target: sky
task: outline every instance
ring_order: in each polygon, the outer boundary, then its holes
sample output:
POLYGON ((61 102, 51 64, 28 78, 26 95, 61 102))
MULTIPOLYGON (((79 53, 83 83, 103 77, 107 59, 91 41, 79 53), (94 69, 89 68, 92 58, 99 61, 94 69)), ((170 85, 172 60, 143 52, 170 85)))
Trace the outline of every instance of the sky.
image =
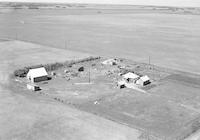
POLYGON ((68 3, 89 3, 106 4, 123 4, 140 5, 149 5, 166 6, 178 6, 183 7, 181 6, 190 7, 200 7, 200 0, 0 0, 0 1, 5 2, 9 1, 18 2, 49 2, 68 3))

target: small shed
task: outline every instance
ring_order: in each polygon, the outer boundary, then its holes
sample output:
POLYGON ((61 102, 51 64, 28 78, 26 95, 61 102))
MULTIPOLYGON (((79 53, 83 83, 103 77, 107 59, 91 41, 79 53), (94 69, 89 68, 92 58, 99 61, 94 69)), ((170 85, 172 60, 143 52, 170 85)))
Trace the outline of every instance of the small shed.
POLYGON ((150 80, 150 78, 146 75, 141 77, 136 81, 137 86, 138 85, 144 86, 147 85, 151 83, 150 80))
POLYGON ((80 67, 78 70, 79 72, 83 72, 84 71, 84 67, 80 67))
POLYGON ((27 75, 27 79, 31 81, 32 83, 36 82, 40 82, 43 81, 48 80, 48 75, 46 69, 43 67, 39 68, 30 69, 27 75))
POLYGON ((117 87, 119 87, 121 89, 126 87, 126 82, 123 80, 119 81, 118 80, 117 87))
POLYGON ((41 90, 39 86, 31 83, 28 83, 27 85, 27 89, 34 91, 38 91, 41 90))
POLYGON ((56 76, 56 72, 52 71, 51 74, 52 76, 56 76))
POLYGON ((129 72, 125 74, 124 73, 123 77, 127 82, 131 82, 135 83, 139 78, 139 75, 136 74, 131 72, 129 72))
POLYGON ((109 59, 104 61, 101 63, 104 65, 117 65, 117 60, 115 59, 109 59))

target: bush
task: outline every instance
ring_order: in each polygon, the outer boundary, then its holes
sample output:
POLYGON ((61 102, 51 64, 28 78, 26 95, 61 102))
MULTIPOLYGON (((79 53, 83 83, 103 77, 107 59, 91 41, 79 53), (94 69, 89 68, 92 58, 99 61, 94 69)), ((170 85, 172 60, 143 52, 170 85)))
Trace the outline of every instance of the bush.
POLYGON ((62 63, 54 63, 52 64, 48 64, 44 65, 44 66, 47 71, 51 71, 56 70, 59 68, 63 67, 65 65, 62 63))
POLYGON ((18 77, 25 77, 27 73, 25 70, 26 69, 18 69, 20 70, 15 70, 14 73, 15 76, 18 77))

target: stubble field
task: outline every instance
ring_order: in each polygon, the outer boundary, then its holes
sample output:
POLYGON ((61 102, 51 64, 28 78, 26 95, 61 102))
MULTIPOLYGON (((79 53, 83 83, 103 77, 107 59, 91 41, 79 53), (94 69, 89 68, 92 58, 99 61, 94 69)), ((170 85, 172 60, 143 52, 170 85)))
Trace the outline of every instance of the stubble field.
POLYGON ((199 64, 200 66, 200 50, 199 46, 200 42, 199 37, 200 39, 200 16, 191 14, 172 14, 164 12, 157 13, 149 11, 135 10, 124 10, 107 9, 83 8, 77 9, 73 9, 29 10, 26 9, 10 11, 6 13, 0 14, 0 36, 2 37, 15 38, 23 40, 31 41, 57 48, 62 48, 87 52, 94 54, 110 56, 117 56, 143 62, 148 62, 149 55, 151 58, 151 62, 154 64, 184 71, 199 73, 200 69, 199 64))
MULTIPOLYGON (((0 139, 10 139, 14 138, 19 139, 63 139, 61 138, 77 139, 81 137, 85 139, 137 139, 140 134, 140 132, 122 125, 117 124, 89 114, 80 115, 83 113, 64 106, 63 106, 49 99, 32 95, 26 95, 25 91, 17 91, 8 86, 9 76, 14 69, 28 65, 59 61, 63 61, 67 59, 71 59, 88 56, 88 54, 76 53, 72 51, 76 51, 105 56, 116 56, 142 62, 148 62, 149 55, 151 58, 151 63, 157 65, 188 72, 199 73, 200 69, 200 50, 199 46, 200 28, 200 16, 189 14, 150 13, 146 12, 128 10, 124 10, 120 13, 118 10, 108 9, 79 9, 51 10, 9 10, 0 14, 0 38, 11 38, 33 42, 50 46, 50 48, 17 41, 5 42, 5 39, 0 39, 1 46, 0 90, 2 98, 1 107, 1 118, 0 125, 6 127, 1 127, 1 135, 0 139), (60 113, 60 109, 68 111, 60 113), (83 130, 88 129, 93 131, 89 132, 83 130), (68 51, 58 49, 68 49, 68 51), (118 135, 112 135, 117 133, 121 133, 118 135)), ((143 105, 150 107, 142 112, 136 112, 126 107, 126 102, 122 102, 122 107, 127 109, 125 116, 138 115, 142 118, 141 114, 149 115, 146 121, 146 125, 140 127, 152 128, 164 135, 169 135, 174 130, 168 131, 171 127, 176 125, 175 130, 186 124, 178 125, 182 122, 186 122, 198 118, 199 112, 198 97, 194 101, 192 96, 197 96, 199 88, 193 87, 194 84, 187 86, 183 84, 177 84, 175 79, 175 84, 168 83, 149 91, 152 94, 160 97, 144 99, 131 100, 132 105, 138 104, 134 108, 144 108, 143 105), (170 113, 158 118, 163 125, 160 129, 156 126, 156 122, 152 123, 151 118, 157 117, 156 114, 149 113, 148 110, 157 110, 156 105, 164 103, 160 108, 167 112, 172 112, 172 116, 170 113), (176 105, 167 102, 165 99, 177 102, 176 105), (169 88, 171 89, 169 95, 165 95, 169 88), (165 116, 170 119, 169 122, 165 122, 165 116), (180 87, 180 91, 176 90, 177 86, 180 87), (150 103, 156 99, 153 105, 150 103), (174 119, 178 122, 173 123, 174 119)), ((108 108, 114 106, 106 100, 101 103, 107 105, 108 108)), ((85 108, 89 109, 90 104, 85 104, 85 108)), ((117 98, 112 102, 118 104, 117 98)), ((118 120, 124 120, 119 116, 118 120)), ((171 81, 171 77, 167 80, 171 81)), ((103 111, 100 108, 99 112, 103 111)))

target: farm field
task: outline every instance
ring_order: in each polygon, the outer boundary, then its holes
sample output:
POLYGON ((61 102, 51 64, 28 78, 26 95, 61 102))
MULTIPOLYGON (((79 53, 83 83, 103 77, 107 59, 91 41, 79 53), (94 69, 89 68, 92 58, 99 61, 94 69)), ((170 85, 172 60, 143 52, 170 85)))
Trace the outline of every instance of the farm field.
POLYGON ((0 14, 0 37, 13 38, 30 41, 50 46, 56 48, 61 48, 80 51, 103 56, 117 56, 143 62, 148 62, 149 55, 151 58, 151 63, 157 65, 180 70, 185 71, 199 73, 200 57, 199 39, 200 35, 200 16, 186 13, 175 14, 168 12, 157 12, 152 10, 144 11, 140 8, 132 10, 130 6, 126 11, 126 7, 122 10, 107 7, 106 9, 101 8, 97 9, 93 8, 44 9, 33 10, 29 9, 11 10, 0 14))
POLYGON ((31 65, 59 61, 63 61, 74 58, 75 55, 78 60, 89 55, 81 53, 52 48, 30 43, 17 41, 5 41, 0 43, 0 61, 1 59, 0 68, 0 135, 0 139, 5 140, 9 140, 13 139, 18 140, 52 140, 59 139, 57 140, 66 139, 75 140, 79 139, 88 140, 93 140, 95 139, 100 140, 104 139, 113 140, 132 140, 132 138, 137 139, 141 133, 141 132, 113 122, 79 110, 69 107, 49 98, 37 95, 16 87, 9 78, 10 76, 16 68, 20 68, 27 65, 31 65))
MULTIPOLYGON (((172 140, 175 139, 183 139, 198 130, 200 118, 199 101, 200 96, 199 95, 200 90, 199 83, 199 76, 191 73, 184 73, 146 64, 120 58, 115 65, 108 66, 101 63, 106 59, 101 57, 100 59, 83 62, 60 68, 54 71, 55 75, 51 76, 51 80, 38 83, 36 84, 43 90, 35 92, 39 95, 43 95, 51 98, 57 101, 70 106, 111 120, 141 131, 143 135, 153 138, 172 140), (134 89, 120 89, 117 87, 117 83, 122 77, 118 74, 124 71, 121 67, 125 67, 128 71, 133 71, 139 75, 143 75, 147 74, 151 80, 151 84, 147 86, 134 89), (83 67, 83 71, 79 72, 78 69, 83 67)), ((20 83, 15 83, 19 89, 27 90, 26 85, 27 81, 26 78, 17 78, 20 83)), ((51 75, 51 71, 49 71, 49 75, 51 75)))
POLYGON ((52 9, 28 9, 2 8, 0 3, 0 102, 0 139, 7 140, 14 139, 18 140, 35 139, 43 140, 66 139, 76 140, 81 138, 84 140, 100 140, 104 139, 109 140, 158 140, 162 139, 167 140, 182 140, 193 133, 197 132, 194 136, 189 137, 188 140, 198 139, 198 131, 200 124, 200 79, 200 46, 200 18, 200 9, 177 9, 163 7, 160 9, 157 7, 137 7, 127 6, 127 8, 122 6, 113 7, 108 5, 106 7, 96 6, 77 7, 52 9), (100 64, 102 59, 90 63, 81 63, 70 68, 66 67, 56 70, 56 74, 51 80, 39 83, 42 90, 37 92, 32 92, 28 91, 24 83, 25 79, 12 77, 13 71, 28 66, 59 62, 63 62, 67 60, 77 60, 89 57, 90 56, 101 56, 104 58, 118 58, 123 59, 123 62, 136 72, 150 77, 152 83, 148 86, 134 90, 132 89, 119 89, 116 84, 120 77, 117 73, 120 71, 118 65, 109 67, 104 67, 100 64), (72 72, 76 71, 71 78, 64 72, 66 69, 72 72), (84 65, 84 72, 77 73, 77 69, 84 65), (148 66, 149 61, 152 65, 148 66))
MULTIPOLYGON (((200 90, 199 83, 199 76, 166 69, 161 68, 156 66, 152 66, 147 64, 134 62, 126 59, 119 59, 117 65, 111 66, 106 66, 101 63, 106 59, 101 58, 96 60, 92 60, 88 62, 83 62, 76 64, 70 65, 70 67, 66 66, 55 71, 55 74, 51 80, 39 83, 38 84, 42 90, 37 92, 37 93, 51 98, 68 105, 87 112, 95 114, 128 126, 134 129, 141 130, 143 134, 162 139, 182 139, 196 131, 195 126, 198 126, 200 120, 199 99, 200 98, 199 94, 200 90), (141 75, 147 74, 150 78, 152 82, 150 85, 141 88, 141 90, 126 89, 119 89, 117 86, 117 81, 121 79, 120 73, 123 71, 120 67, 124 67, 141 75), (83 72, 78 72, 79 67, 83 67, 83 72)), ((26 90, 26 78, 20 78, 16 81, 22 81, 22 84, 18 83, 16 86, 20 89, 26 90)))
MULTIPOLYGON (((14 107, 14 112, 7 113, 12 123, 20 130, 8 136, 7 133, 15 130, 11 124, 7 124, 5 129, 1 133, 2 138, 8 139, 13 138, 25 139, 30 138, 45 138, 45 134, 42 134, 44 129, 47 135, 50 131, 52 121, 48 119, 42 123, 49 124, 47 129, 33 126, 40 123, 41 119, 34 120, 41 114, 29 116, 29 113, 35 114, 35 110, 47 115, 52 107, 56 110, 66 107, 67 111, 69 106, 72 111, 68 115, 75 114, 73 108, 91 113, 127 126, 123 132, 118 136, 129 140, 129 129, 132 135, 134 135, 135 139, 141 139, 142 137, 163 138, 171 139, 179 137, 191 132, 195 129, 194 125, 198 124, 200 112, 198 103, 199 97, 199 80, 194 74, 185 74, 185 76, 177 71, 168 71, 155 66, 152 68, 136 62, 127 60, 123 60, 124 64, 138 73, 148 74, 153 81, 152 86, 145 88, 145 93, 136 90, 126 89, 121 90, 116 87, 116 80, 120 78, 112 74, 118 71, 118 66, 114 66, 102 67, 101 60, 75 65, 69 71, 78 69, 81 65, 85 67, 85 72, 81 73, 69 80, 64 73, 65 68, 56 71, 57 75, 52 80, 39 84, 42 88, 42 95, 32 93, 25 88, 25 84, 16 83, 8 77, 16 69, 26 66, 56 62, 58 61, 62 62, 66 60, 81 59, 91 55, 81 53, 47 47, 26 42, 14 41, 4 41, 0 43, 2 50, 1 61, 1 85, 2 99, 1 106, 6 109, 1 110, 2 113, 14 107), (28 117, 23 126, 18 126, 22 115, 28 117), (88 83, 88 71, 90 71, 91 84, 80 85, 82 83, 88 83), (23 109, 25 103, 27 109, 19 114, 19 110, 23 109), (32 112, 26 112, 31 107, 35 108, 32 112), (23 130, 28 125, 31 131, 23 130), (38 109, 44 105, 44 110, 38 109), (20 116, 14 119, 12 116, 20 116), (32 129, 37 132, 32 133, 32 129), (17 104, 15 101, 17 97, 17 104), (57 53, 52 53, 52 51, 57 53)), ((1 115, 1 123, 6 124, 6 114, 1 115)), ((69 127, 70 131, 75 128, 68 124, 64 124, 64 128, 69 127)), ((75 132, 72 137, 76 138, 81 132, 75 132)), ((56 117, 61 116, 55 112, 50 114, 56 117)), ((62 127, 56 122, 56 129, 62 127)), ((57 137, 57 133, 52 133, 52 137, 57 137)), ((98 132, 97 139, 102 137, 98 132)), ((61 134, 60 138, 68 136, 61 134)), ((59 119, 60 123, 64 121, 59 119)), ((99 126, 90 126, 94 128, 99 126)), ((65 112, 64 119, 67 114, 65 112)), ((105 126, 106 128, 111 126, 105 126)), ((60 132, 58 129, 56 132, 60 132)), ((113 130, 109 132, 113 133, 113 130)))

